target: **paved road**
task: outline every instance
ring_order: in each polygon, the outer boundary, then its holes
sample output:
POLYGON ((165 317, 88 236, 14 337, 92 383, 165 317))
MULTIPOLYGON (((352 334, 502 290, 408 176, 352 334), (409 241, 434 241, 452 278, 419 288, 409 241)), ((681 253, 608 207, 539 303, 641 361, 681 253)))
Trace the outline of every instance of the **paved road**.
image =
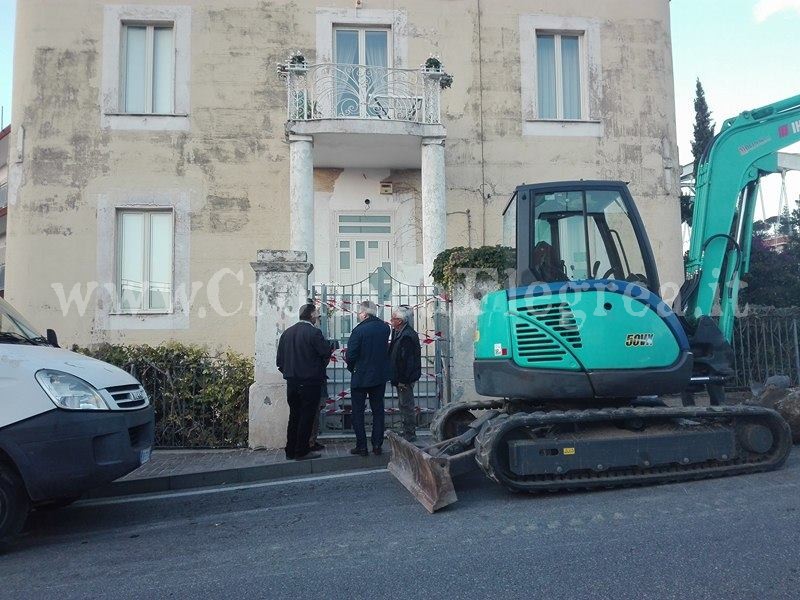
POLYGON ((330 477, 291 483, 275 482, 240 489, 189 492, 145 499, 83 503, 61 511, 33 515, 26 533, 10 552, 0 557, 0 595, 4 598, 76 598, 80 597, 171 598, 476 598, 797 598, 800 585, 800 459, 796 452, 785 469, 774 473, 665 486, 600 492, 535 496, 509 494, 478 475, 462 480, 457 488, 461 501, 431 517, 385 472, 330 477))

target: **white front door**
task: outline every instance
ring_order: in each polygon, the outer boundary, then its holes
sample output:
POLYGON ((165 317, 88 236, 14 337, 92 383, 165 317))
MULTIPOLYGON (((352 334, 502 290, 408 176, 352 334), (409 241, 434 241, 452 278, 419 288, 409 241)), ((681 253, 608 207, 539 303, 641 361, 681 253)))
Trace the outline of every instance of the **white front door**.
POLYGON ((379 267, 383 267, 388 273, 392 275, 392 231, 391 214, 338 214, 337 219, 337 237, 336 246, 338 258, 337 283, 344 285, 356 283, 365 279, 379 267))

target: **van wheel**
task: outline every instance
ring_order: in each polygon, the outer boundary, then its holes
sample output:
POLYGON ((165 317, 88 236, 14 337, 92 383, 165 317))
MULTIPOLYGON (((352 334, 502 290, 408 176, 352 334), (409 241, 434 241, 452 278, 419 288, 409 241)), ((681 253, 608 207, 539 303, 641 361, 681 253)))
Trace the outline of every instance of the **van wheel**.
POLYGON ((30 502, 22 480, 13 469, 6 465, 0 463, 0 543, 9 539, 21 531, 29 512, 30 502))

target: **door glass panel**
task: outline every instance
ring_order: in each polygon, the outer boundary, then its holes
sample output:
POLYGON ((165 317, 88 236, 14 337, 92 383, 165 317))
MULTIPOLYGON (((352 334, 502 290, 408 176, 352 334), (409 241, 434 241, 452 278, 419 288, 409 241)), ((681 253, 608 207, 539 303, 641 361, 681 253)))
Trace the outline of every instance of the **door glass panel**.
POLYGON ((555 272, 566 273, 566 280, 580 280, 588 278, 588 258, 584 226, 584 219, 582 215, 571 215, 559 220, 559 244, 560 264, 555 272))
POLYGON ((345 270, 350 269, 350 252, 346 251, 341 251, 339 255, 340 261, 339 268, 345 270))
POLYGON ((389 215, 342 215, 338 218, 340 223, 389 223, 391 218, 389 215))
POLYGON ((391 233, 391 228, 388 226, 340 226, 338 231, 341 233, 382 233, 386 234, 391 233))
MULTIPOLYGON (((587 204, 592 212, 596 214, 595 220, 600 224, 600 228, 607 228, 609 239, 606 243, 611 261, 609 268, 615 267, 613 278, 638 282, 648 285, 647 272, 643 256, 633 224, 619 193, 614 191, 596 191, 587 193, 587 204)), ((603 277, 604 273, 600 272, 597 277, 603 277)))
POLYGON ((391 106, 391 101, 387 95, 387 74, 386 67, 388 67, 388 35, 386 31, 365 31, 365 63, 367 67, 364 71, 363 83, 369 116, 383 116, 391 106))
POLYGON ((388 31, 365 31, 366 47, 366 65, 372 67, 388 67, 388 31))
POLYGON ((589 252, 592 262, 590 266, 589 278, 596 279, 606 278, 615 279, 615 270, 611 267, 615 264, 609 256, 608 250, 605 245, 603 226, 602 221, 592 217, 588 220, 589 240, 589 252))
POLYGON ((379 243, 376 241, 369 241, 368 243, 368 247, 371 249, 376 249, 379 247, 379 243))
POLYGON ((358 260, 364 260, 366 256, 365 247, 365 241, 357 241, 355 250, 356 256, 354 257, 358 260))
POLYGON ((587 273, 585 235, 583 209, 583 196, 581 192, 561 192, 550 194, 535 195, 532 230, 534 234, 533 245, 531 252, 531 270, 537 281, 554 282, 585 278, 587 273))
POLYGON ((359 75, 357 66, 359 62, 359 38, 357 30, 347 30, 337 29, 335 33, 336 91, 336 116, 360 116, 359 94, 359 75))

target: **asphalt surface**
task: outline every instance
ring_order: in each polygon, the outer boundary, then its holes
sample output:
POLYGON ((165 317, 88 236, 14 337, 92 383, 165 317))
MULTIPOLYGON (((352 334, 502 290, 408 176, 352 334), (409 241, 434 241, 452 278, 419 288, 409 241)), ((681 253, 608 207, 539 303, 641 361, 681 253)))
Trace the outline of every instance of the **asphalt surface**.
POLYGON ((386 472, 338 475, 297 482, 271 482, 238 489, 181 492, 149 498, 100 500, 32 515, 25 533, 0 559, 0 597, 13 599, 109 597, 120 598, 423 598, 695 598, 798 598, 800 585, 800 459, 796 451, 783 471, 682 484, 598 492, 531 496, 510 494, 476 473, 458 481, 459 503, 431 516, 386 472))

